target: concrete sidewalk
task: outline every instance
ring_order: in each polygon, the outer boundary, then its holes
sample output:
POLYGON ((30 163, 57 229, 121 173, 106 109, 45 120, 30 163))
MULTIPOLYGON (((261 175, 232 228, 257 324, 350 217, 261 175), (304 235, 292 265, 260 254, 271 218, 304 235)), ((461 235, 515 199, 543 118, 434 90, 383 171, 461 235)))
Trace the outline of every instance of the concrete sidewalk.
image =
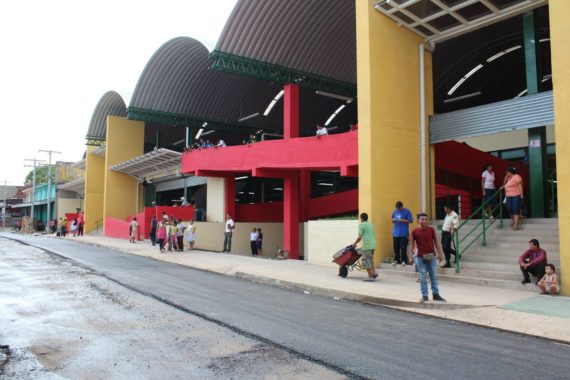
POLYGON ((570 343, 570 319, 566 318, 570 310, 560 311, 570 307, 570 299, 566 297, 539 296, 533 293, 456 283, 440 282, 440 293, 448 301, 444 303, 437 302, 419 303, 420 294, 419 285, 415 280, 400 276, 384 274, 374 283, 362 282, 366 275, 364 271, 349 272, 348 278, 337 277, 339 267, 313 265, 303 261, 291 260, 282 261, 246 256, 194 250, 193 251, 160 253, 158 247, 152 247, 149 241, 130 243, 126 240, 96 236, 85 236, 80 238, 66 237, 65 239, 108 248, 127 253, 134 254, 198 269, 246 279, 257 282, 342 300, 350 300, 385 306, 422 314, 452 320, 570 343), (536 302, 537 297, 549 297, 548 302, 536 302), (526 303, 533 306, 525 309, 526 303), (549 305, 541 309, 542 304, 549 305))

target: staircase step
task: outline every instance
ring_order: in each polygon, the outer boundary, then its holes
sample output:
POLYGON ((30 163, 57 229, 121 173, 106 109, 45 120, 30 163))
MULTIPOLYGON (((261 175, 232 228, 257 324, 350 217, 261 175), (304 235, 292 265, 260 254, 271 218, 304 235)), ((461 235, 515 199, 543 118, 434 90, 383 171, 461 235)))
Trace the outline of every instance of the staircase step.
MULTIPOLYGON (((460 283, 472 285, 512 289, 531 292, 538 292, 536 286, 530 284, 525 286, 520 283, 520 278, 517 280, 508 280, 472 277, 460 274, 438 274, 437 277, 439 282, 447 282, 460 283)), ((380 276, 384 273, 388 273, 411 278, 416 278, 417 275, 413 271, 394 269, 384 269, 380 268, 380 276)))
MULTIPOLYGON (((437 268, 437 274, 439 275, 468 277, 491 279, 497 279, 517 281, 522 281, 522 276, 518 266, 508 265, 510 266, 505 266, 506 270, 502 270, 502 267, 499 266, 483 269, 468 268, 461 264, 461 270, 459 274, 456 273, 455 267, 449 268, 437 268), (514 267, 514 271, 510 269, 514 267)), ((398 266, 394 267, 390 264, 381 264, 380 269, 397 272, 406 272, 415 273, 415 267, 410 265, 403 267, 398 266)))

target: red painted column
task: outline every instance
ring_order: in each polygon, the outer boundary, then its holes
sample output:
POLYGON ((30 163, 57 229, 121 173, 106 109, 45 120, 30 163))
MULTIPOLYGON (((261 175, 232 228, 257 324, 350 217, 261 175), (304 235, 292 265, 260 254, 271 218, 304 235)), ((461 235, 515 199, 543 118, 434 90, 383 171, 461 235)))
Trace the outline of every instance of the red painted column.
POLYGON ((311 193, 311 170, 301 170, 300 175, 300 222, 304 222, 308 221, 309 217, 308 212, 311 193))
POLYGON ((236 216, 235 193, 235 178, 233 175, 225 176, 225 210, 226 214, 230 214, 235 222, 236 220, 236 216))
POLYGON ((284 114, 283 125, 284 139, 299 137, 299 89, 298 85, 294 84, 286 84, 284 87, 284 114))
POLYGON ((299 197, 300 193, 299 188, 299 175, 295 173, 285 177, 284 180, 283 200, 284 214, 284 232, 283 237, 284 243, 284 249, 289 252, 289 258, 294 259, 299 259, 299 253, 299 197))
MULTIPOLYGON (((299 259, 299 235, 298 231, 299 221, 299 212, 300 204, 299 199, 300 195, 299 186, 299 174, 297 172, 284 178, 283 203, 284 212, 283 235, 283 240, 284 249, 289 251, 289 258, 294 259, 299 259)), ((293 138, 299 137, 299 87, 295 84, 286 84, 284 87, 284 107, 283 134, 285 140, 293 138)))

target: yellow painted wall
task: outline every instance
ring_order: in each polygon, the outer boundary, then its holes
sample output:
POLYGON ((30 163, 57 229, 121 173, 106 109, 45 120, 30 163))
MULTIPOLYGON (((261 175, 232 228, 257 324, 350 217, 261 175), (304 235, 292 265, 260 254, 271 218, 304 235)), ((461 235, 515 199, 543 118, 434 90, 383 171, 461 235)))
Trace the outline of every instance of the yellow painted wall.
MULTIPOLYGON (((251 255, 249 237, 249 233, 253 227, 262 229, 263 237, 263 256, 276 258, 276 248, 283 246, 283 223, 246 223, 236 222, 234 233, 232 239, 232 253, 243 255, 251 255)), ((215 251, 221 251, 223 247, 224 231, 225 230, 224 223, 216 222, 195 222, 197 239, 194 248, 215 251)), ((300 232, 300 254, 303 254, 304 228, 303 224, 299 224, 300 232)), ((185 222, 186 225, 190 224, 185 222)))
POLYGON ((354 242, 358 234, 358 222, 355 218, 354 220, 322 220, 310 221, 307 223, 306 242, 308 254, 306 260, 311 264, 336 266, 338 264, 332 263, 332 255, 340 249, 354 242))
POLYGON ((113 217, 119 219, 124 219, 138 212, 137 197, 137 193, 140 189, 140 185, 136 179, 126 174, 110 170, 112 166, 144 154, 144 123, 115 116, 107 116, 106 141, 105 172, 104 194, 103 207, 103 217, 113 217))
MULTIPOLYGON (((371 222, 375 225, 379 246, 375 261, 377 265, 384 257, 392 256, 391 215, 396 201, 400 200, 415 214, 421 206, 420 163, 419 60, 418 47, 422 39, 380 13, 373 8, 373 1, 356 0, 357 45, 359 146, 359 211, 369 213, 371 222)), ((426 75, 426 110, 430 111, 433 106, 431 96, 431 53, 425 53, 426 75)), ((431 175, 428 170, 427 176, 428 182, 431 175)))
POLYGON ((85 233, 95 230, 97 221, 102 221, 103 217, 103 197, 105 173, 105 158, 100 156, 91 154, 92 151, 98 147, 95 146, 87 146, 85 174, 85 192, 84 196, 85 226, 85 233))
POLYGON ((83 200, 80 198, 75 199, 67 198, 59 198, 58 196, 57 203, 57 219, 64 217, 66 213, 75 213, 77 208, 83 209, 83 200))
MULTIPOLYGON (((558 189, 570 189, 570 110, 568 106, 570 101, 570 24, 567 19, 570 14, 570 0, 550 0, 549 4, 552 74, 554 101, 557 171, 558 189)), ((570 193, 563 191, 558 191, 558 205, 559 219, 561 286, 562 294, 570 296, 570 193)))
POLYGON ((206 220, 212 222, 225 222, 225 178, 207 177, 206 220))

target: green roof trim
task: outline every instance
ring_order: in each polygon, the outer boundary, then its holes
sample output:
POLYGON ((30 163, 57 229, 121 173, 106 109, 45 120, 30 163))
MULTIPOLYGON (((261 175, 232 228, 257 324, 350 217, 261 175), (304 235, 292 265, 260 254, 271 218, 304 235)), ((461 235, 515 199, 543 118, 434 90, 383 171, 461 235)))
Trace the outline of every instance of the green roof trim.
POLYGON ((172 126, 175 127, 189 127, 193 129, 197 129, 202 128, 203 124, 208 123, 205 128, 220 131, 254 133, 260 130, 268 132, 276 132, 274 128, 261 127, 228 122, 209 118, 203 118, 180 114, 154 110, 133 107, 129 107, 127 111, 127 119, 172 126))
POLYGON ((214 61, 211 67, 214 70, 245 76, 260 80, 283 84, 292 83, 297 83, 301 87, 313 90, 319 90, 329 92, 340 95, 352 97, 356 97, 356 85, 351 83, 336 80, 270 63, 250 58, 214 50, 209 54, 209 58, 214 61))
POLYGON ((86 136, 86 145, 95 146, 100 146, 104 144, 107 138, 95 136, 86 136))

